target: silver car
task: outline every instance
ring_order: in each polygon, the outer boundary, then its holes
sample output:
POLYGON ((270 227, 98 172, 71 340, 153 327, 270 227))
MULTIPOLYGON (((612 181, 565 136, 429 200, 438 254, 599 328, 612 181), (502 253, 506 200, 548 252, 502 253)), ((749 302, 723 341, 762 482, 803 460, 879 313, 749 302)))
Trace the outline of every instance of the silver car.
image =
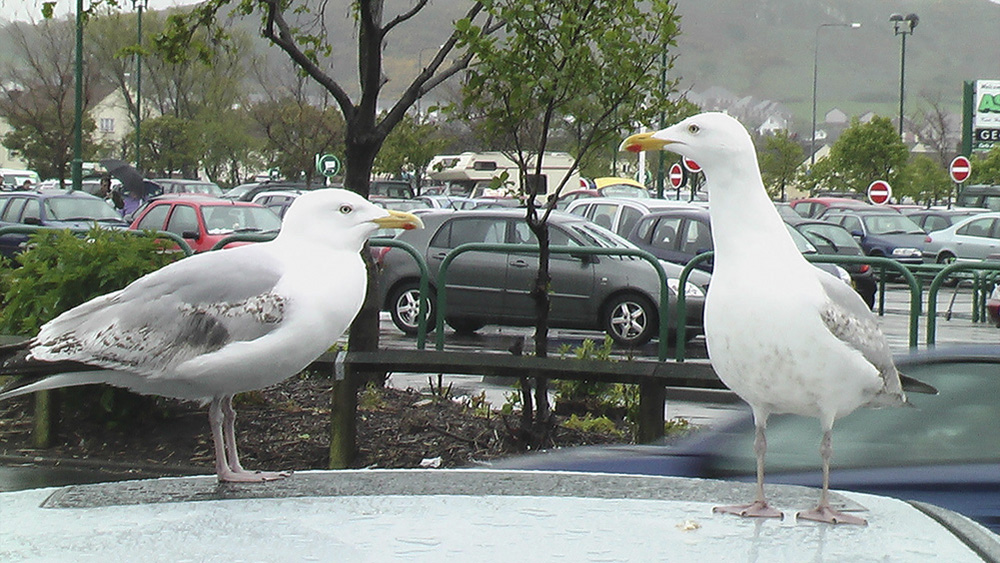
POLYGON ((923 257, 925 263, 948 263, 958 260, 981 260, 993 255, 1000 254, 1000 212, 988 212, 967 218, 945 229, 932 232, 926 236, 923 257))
MULTIPOLYGON (((658 333, 659 279, 651 265, 639 258, 615 256, 553 255, 550 261, 551 283, 550 327, 556 328, 594 329, 606 331, 621 346, 643 345, 658 333)), ((537 271, 538 261, 536 253, 504 252, 467 252, 453 261, 448 273, 446 322, 458 332, 473 332, 486 325, 532 326, 536 319, 531 291, 537 271)), ((526 224, 523 210, 487 210, 483 211, 439 211, 420 215, 426 229, 402 232, 396 238, 413 245, 424 256, 430 269, 432 286, 444 257, 453 249, 464 243, 509 243, 536 244, 534 236, 526 224)), ((404 251, 390 248, 375 252, 381 268, 379 287, 381 302, 398 328, 407 333, 416 333, 418 319, 419 275, 415 261, 404 251)), ((629 242, 609 231, 576 216, 554 213, 549 220, 550 245, 615 248, 637 248, 629 242)), ((689 280, 685 293, 688 304, 686 330, 691 337, 701 334, 704 296, 710 276, 696 271, 689 280)), ((676 325, 674 305, 681 266, 661 262, 668 275, 670 310, 669 326, 676 325)))

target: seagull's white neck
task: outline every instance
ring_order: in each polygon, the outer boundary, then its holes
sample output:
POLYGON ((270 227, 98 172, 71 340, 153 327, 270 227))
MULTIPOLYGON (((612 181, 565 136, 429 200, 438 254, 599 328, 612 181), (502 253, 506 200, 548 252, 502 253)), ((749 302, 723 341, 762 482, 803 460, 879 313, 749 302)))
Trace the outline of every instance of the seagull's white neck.
POLYGON ((709 194, 709 203, 717 265, 741 259, 766 262, 771 259, 804 261, 773 204, 768 197, 760 179, 759 169, 754 154, 740 154, 735 161, 723 166, 705 168, 706 178, 709 194))

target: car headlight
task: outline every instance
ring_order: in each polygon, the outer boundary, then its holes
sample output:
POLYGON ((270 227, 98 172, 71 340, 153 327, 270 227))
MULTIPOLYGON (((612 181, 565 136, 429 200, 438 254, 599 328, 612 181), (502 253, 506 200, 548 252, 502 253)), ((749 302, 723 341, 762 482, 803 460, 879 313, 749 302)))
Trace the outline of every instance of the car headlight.
MULTIPOLYGON (((689 282, 686 282, 685 287, 685 297, 704 297, 704 292, 697 286, 689 282)), ((676 278, 667 278, 667 287, 676 294, 679 293, 680 280, 676 278)))
POLYGON ((921 250, 916 248, 908 247, 897 247, 892 251, 892 255, 897 257, 901 256, 905 257, 914 256, 921 256, 922 254, 921 250))

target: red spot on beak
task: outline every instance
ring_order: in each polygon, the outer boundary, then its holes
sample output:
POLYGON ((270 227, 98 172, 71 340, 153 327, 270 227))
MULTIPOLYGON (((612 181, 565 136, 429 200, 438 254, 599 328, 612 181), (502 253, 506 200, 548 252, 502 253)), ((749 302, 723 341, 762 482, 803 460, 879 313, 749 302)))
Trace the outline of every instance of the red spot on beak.
POLYGON ((631 144, 626 147, 627 152, 637 153, 642 152, 642 146, 639 144, 631 144))

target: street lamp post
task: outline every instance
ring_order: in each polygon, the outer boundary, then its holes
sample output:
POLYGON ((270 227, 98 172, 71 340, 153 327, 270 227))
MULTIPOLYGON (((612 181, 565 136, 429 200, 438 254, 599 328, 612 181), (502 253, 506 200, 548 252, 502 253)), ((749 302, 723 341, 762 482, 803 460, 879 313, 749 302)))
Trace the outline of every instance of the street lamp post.
POLYGON ((816 36, 814 44, 814 65, 813 80, 812 103, 812 123, 811 146, 810 166, 815 164, 817 122, 817 98, 819 37, 820 30, 826 27, 844 27, 856 29, 861 27, 861 23, 855 22, 850 23, 830 23, 820 24, 816 30, 816 36))
POLYGON ((136 89, 135 112, 135 166, 137 170, 141 170, 141 91, 142 43, 142 17, 144 8, 148 5, 148 0, 132 0, 133 4, 133 8, 137 10, 137 43, 138 49, 136 53, 136 89))
POLYGON ((83 106, 83 27, 84 23, 83 10, 83 0, 77 0, 76 5, 75 67, 75 100, 73 150, 73 159, 71 165, 71 191, 79 191, 82 186, 82 129, 83 106))
POLYGON ((906 46, 906 36, 912 34, 919 21, 919 17, 913 13, 903 16, 897 13, 890 16, 888 21, 893 22, 895 35, 901 36, 900 88, 899 103, 899 134, 902 140, 903 133, 904 113, 905 62, 906 46))

